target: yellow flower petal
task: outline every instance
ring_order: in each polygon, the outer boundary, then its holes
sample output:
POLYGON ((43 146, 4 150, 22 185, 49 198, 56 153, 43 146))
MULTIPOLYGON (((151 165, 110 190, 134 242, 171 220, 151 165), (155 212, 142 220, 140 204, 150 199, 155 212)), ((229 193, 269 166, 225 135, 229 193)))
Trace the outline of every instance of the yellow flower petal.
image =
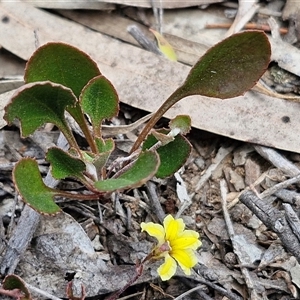
POLYGON ((191 270, 190 269, 196 265, 198 261, 198 260, 193 250, 189 249, 181 250, 182 249, 178 249, 176 250, 171 252, 170 255, 174 258, 175 258, 178 263, 186 275, 190 275, 191 274, 191 270))
POLYGON ((175 219, 170 215, 168 215, 164 220, 163 222, 166 234, 166 240, 167 240, 171 242, 183 233, 185 226, 185 225, 182 219, 175 219))
POLYGON ((169 280, 176 272, 177 265, 175 260, 168 254, 166 254, 165 257, 165 261, 157 270, 158 273, 163 281, 169 280))
POLYGON ((163 244, 165 241, 165 230, 162 225, 153 223, 153 222, 146 223, 142 222, 140 226, 141 226, 142 231, 146 231, 149 235, 154 237, 158 240, 158 244, 163 244))
POLYGON ((192 230, 185 230, 182 234, 182 235, 173 240, 170 244, 170 245, 173 250, 180 249, 185 249, 189 248, 195 250, 200 247, 202 243, 201 242, 199 239, 199 235, 196 231, 192 230))

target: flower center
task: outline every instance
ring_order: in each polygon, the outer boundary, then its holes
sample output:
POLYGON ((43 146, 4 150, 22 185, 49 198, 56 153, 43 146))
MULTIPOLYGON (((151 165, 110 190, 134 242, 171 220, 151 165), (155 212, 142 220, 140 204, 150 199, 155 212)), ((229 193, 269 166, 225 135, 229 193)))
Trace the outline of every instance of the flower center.
POLYGON ((169 241, 165 241, 158 249, 158 251, 163 252, 168 252, 172 250, 171 245, 170 247, 169 241))

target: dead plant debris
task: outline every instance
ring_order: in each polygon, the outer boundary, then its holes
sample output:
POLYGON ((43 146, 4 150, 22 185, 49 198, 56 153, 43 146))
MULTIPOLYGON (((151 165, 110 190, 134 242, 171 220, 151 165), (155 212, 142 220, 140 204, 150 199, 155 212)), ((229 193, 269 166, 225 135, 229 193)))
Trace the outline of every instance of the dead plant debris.
MULTIPOLYGON (((169 213, 183 218, 188 227, 201 233, 202 246, 197 253, 199 262, 190 277, 178 272, 169 282, 161 282, 156 273, 157 265, 149 266, 136 283, 123 293, 120 299, 268 299, 272 300, 299 299, 300 278, 299 187, 300 178, 299 91, 299 11, 297 2, 291 0, 222 2, 211 1, 186 1, 184 9, 181 1, 151 1, 152 9, 148 6, 149 1, 140 1, 139 8, 134 5, 139 1, 90 1, 74 1, 66 6, 65 1, 52 1, 55 5, 49 7, 49 1, 38 1, 38 9, 33 1, 14 2, 4 1, 0 2, 0 107, 1 111, 0 150, 0 270, 2 280, 6 274, 15 273, 23 279, 35 299, 57 299, 66 298, 66 286, 75 298, 102 299, 126 285, 135 273, 135 264, 146 256, 153 244, 140 229, 140 223, 146 221, 161 221, 164 215, 169 213), (178 112, 191 115, 194 128, 189 136, 194 149, 184 168, 173 177, 163 181, 155 179, 141 188, 114 195, 105 203, 56 200, 65 211, 55 218, 41 216, 24 204, 18 196, 12 183, 11 172, 18 159, 26 156, 39 158, 39 166, 49 186, 57 184, 49 174, 48 165, 44 159, 46 145, 58 145, 65 147, 54 126, 46 126, 29 138, 20 140, 17 126, 8 128, 2 119, 3 109, 16 87, 20 86, 25 62, 37 46, 53 40, 60 40, 82 48, 96 58, 104 73, 115 85, 122 101, 121 114, 110 122, 114 127, 111 132, 108 125, 104 130, 109 135, 117 135, 117 147, 113 157, 130 150, 140 128, 139 119, 161 103, 187 74, 190 65, 210 46, 225 36, 249 27, 268 31, 272 49, 272 63, 262 79, 258 88, 262 94, 252 91, 241 97, 222 102, 202 97, 192 97, 181 104, 176 105, 168 117, 178 112), (146 28, 151 27, 161 31, 177 53, 178 63, 170 62, 141 48, 125 28, 131 25, 138 26, 153 44, 154 39, 146 28)), ((82 188, 78 182, 68 180, 67 187, 75 192, 82 188)))

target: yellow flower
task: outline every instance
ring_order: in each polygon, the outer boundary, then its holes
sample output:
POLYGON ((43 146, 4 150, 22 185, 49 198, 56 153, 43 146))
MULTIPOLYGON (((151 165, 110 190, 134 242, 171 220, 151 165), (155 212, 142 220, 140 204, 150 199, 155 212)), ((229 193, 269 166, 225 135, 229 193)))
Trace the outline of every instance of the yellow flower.
POLYGON ((185 230, 185 225, 182 219, 175 219, 170 215, 165 217, 162 225, 151 222, 147 223, 141 223, 142 231, 146 231, 151 236, 155 237, 159 242, 152 252, 155 259, 163 258, 166 260, 157 270, 162 280, 168 280, 175 274, 177 266, 176 261, 187 276, 191 274, 191 268, 195 266, 197 262, 196 254, 193 252, 202 245, 199 239, 199 235, 196 231, 190 230, 185 230))

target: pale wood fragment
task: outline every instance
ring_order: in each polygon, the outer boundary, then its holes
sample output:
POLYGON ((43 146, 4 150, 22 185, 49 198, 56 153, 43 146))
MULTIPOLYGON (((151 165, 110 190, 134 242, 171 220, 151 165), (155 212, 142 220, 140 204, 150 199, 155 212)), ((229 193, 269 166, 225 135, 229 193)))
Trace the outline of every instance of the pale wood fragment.
POLYGON ((262 199, 267 198, 274 194, 275 194, 279 191, 292 185, 292 184, 299 183, 300 179, 300 175, 298 175, 294 177, 285 181, 279 183, 271 187, 263 192, 259 195, 262 199))

